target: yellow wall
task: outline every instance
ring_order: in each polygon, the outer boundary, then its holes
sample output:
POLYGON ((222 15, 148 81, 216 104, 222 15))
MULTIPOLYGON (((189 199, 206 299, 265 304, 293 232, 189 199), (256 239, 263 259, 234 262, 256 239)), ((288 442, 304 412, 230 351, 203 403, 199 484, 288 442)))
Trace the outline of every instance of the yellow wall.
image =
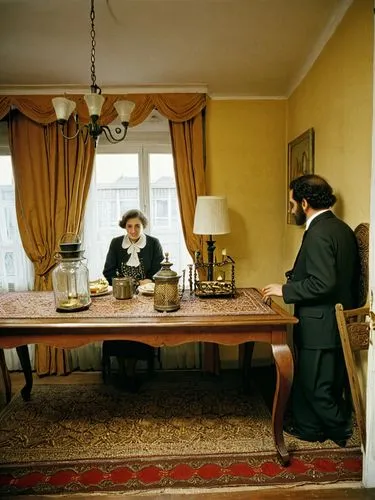
POLYGON ((230 212, 231 234, 216 237, 219 254, 222 247, 226 247, 227 251, 236 261, 237 286, 262 286, 270 280, 280 279, 282 275, 282 263, 281 244, 283 237, 285 222, 285 136, 286 102, 278 100, 272 101, 209 101, 207 113, 207 176, 208 194, 217 195, 226 195, 230 212))
MULTIPOLYGON (((323 176, 330 182, 339 198, 334 211, 353 228, 360 222, 369 221, 370 213, 370 183, 371 161, 372 120, 373 0, 354 0, 336 31, 305 78, 288 100, 287 139, 291 140, 310 127, 315 127, 315 172, 323 176)), ((293 263, 291 258, 299 244, 301 231, 296 227, 288 226, 286 232, 285 267, 293 263)))
MULTIPOLYGON (((231 234, 217 238, 217 251, 224 247, 236 260, 237 286, 262 286, 267 283, 283 280, 285 271, 292 266, 301 238, 302 228, 286 224, 287 160, 287 143, 310 127, 315 128, 315 172, 324 176, 332 184, 339 200, 334 211, 354 228, 359 222, 370 221, 370 189, 372 118, 373 0, 355 0, 346 15, 305 78, 287 101, 210 101, 207 110, 207 176, 208 194, 227 196, 232 227, 231 234)), ((234 356, 235 350, 223 349, 223 358, 234 356)))

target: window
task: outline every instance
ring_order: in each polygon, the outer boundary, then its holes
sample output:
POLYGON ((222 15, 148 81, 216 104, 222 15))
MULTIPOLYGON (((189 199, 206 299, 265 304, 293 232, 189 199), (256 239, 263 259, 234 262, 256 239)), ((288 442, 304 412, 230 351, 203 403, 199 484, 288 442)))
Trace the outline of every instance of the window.
POLYGON ((146 232, 160 239, 164 251, 169 253, 175 271, 180 273, 191 260, 185 245, 180 218, 171 149, 170 145, 134 144, 125 141, 120 151, 116 145, 97 150, 93 179, 88 200, 85 219, 85 233, 84 237, 90 275, 90 279, 95 279, 101 275, 111 239, 125 233, 118 224, 124 212, 132 208, 139 208, 144 212, 150 222, 146 232), (113 152, 107 152, 113 147, 113 152))

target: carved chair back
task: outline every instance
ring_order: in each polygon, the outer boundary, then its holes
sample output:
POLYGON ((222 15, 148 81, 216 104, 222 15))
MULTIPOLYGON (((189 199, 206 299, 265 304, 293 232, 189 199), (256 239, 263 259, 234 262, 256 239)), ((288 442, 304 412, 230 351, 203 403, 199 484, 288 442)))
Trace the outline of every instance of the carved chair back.
POLYGON ((336 304, 336 317, 341 340, 350 387, 353 405, 361 441, 364 451, 366 450, 366 412, 365 395, 361 390, 356 355, 360 351, 367 351, 369 346, 370 321, 369 320, 369 308, 365 307, 349 310, 344 310, 342 304, 336 304))
POLYGON ((355 228, 354 232, 357 240, 360 262, 359 293, 358 302, 358 307, 362 307, 366 304, 368 296, 369 286, 369 223, 361 223, 355 228))

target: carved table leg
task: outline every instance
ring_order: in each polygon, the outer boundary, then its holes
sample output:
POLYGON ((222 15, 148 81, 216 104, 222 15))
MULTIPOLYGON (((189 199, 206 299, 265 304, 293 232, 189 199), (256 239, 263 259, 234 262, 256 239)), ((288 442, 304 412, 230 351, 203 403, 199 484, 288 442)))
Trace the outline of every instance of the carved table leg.
POLYGON ((6 398, 6 403, 9 403, 11 399, 11 392, 12 394, 11 385, 11 381, 9 373, 6 365, 4 352, 3 349, 0 349, 0 367, 4 382, 6 398))
POLYGON ((277 376, 276 386, 273 404, 272 421, 275 446, 282 462, 285 466, 289 463, 290 457, 285 445, 283 431, 283 420, 284 414, 288 400, 293 379, 293 359, 291 351, 287 344, 278 345, 272 344, 273 355, 275 360, 277 376))
POLYGON ((29 354, 28 347, 27 345, 21 345, 23 346, 16 347, 16 349, 21 365, 24 374, 26 385, 21 389, 21 394, 24 401, 29 401, 30 399, 33 382, 32 372, 29 354))

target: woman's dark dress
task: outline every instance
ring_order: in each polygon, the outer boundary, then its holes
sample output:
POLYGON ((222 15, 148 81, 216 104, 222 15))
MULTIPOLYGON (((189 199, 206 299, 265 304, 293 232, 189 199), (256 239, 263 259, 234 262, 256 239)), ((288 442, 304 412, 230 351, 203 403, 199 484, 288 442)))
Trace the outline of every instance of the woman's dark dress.
MULTIPOLYGON (((136 282, 145 279, 152 279, 155 274, 159 271, 164 257, 162 248, 158 239, 152 236, 146 235, 146 243, 145 247, 140 249, 138 256, 140 263, 139 267, 128 266, 126 264, 130 257, 127 250, 122 245, 124 237, 120 236, 112 239, 107 255, 104 267, 103 274, 111 286, 112 284, 112 279, 118 276, 129 276, 134 278, 136 282)), ((120 357, 153 361, 154 351, 154 347, 135 341, 109 341, 103 341, 103 376, 105 379, 105 372, 109 362, 109 356, 118 354, 120 357)))

